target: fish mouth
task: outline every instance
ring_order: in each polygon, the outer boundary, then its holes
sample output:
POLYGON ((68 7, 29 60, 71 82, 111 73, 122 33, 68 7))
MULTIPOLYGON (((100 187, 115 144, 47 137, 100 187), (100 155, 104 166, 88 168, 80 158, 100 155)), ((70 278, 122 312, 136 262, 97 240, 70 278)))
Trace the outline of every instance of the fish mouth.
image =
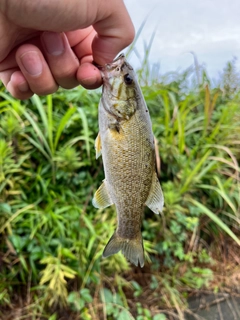
POLYGON ((106 65, 99 65, 94 62, 93 63, 100 71, 102 75, 103 79, 104 78, 108 75, 107 74, 114 70, 122 72, 124 66, 126 66, 131 70, 133 70, 132 66, 126 61, 126 58, 124 54, 122 53, 114 59, 113 62, 105 64, 106 65))
POLYGON ((95 62, 94 64, 100 71, 102 77, 103 83, 103 92, 108 91, 113 97, 117 99, 118 97, 112 93, 112 87, 110 78, 111 79, 120 77, 127 73, 128 70, 133 70, 132 66, 126 61, 125 55, 122 53, 116 57, 113 61, 113 62, 105 64, 106 65, 97 65, 95 62))
POLYGON ((99 70, 103 72, 106 71, 110 71, 110 70, 115 68, 116 67, 117 67, 121 64, 125 62, 125 55, 122 53, 114 59, 113 62, 105 64, 106 65, 99 65, 93 61, 93 63, 99 70))

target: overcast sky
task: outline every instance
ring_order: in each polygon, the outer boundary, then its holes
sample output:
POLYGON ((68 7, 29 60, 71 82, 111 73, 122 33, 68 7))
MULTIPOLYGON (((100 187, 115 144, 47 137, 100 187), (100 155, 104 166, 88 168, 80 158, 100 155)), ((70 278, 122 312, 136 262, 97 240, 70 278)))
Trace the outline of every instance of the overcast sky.
MULTIPOLYGON (((156 33, 153 45, 151 50, 150 61, 154 63, 160 62, 162 74, 168 71, 175 71, 179 68, 183 70, 192 64, 193 60, 192 56, 189 52, 194 51, 200 63, 204 63, 207 67, 208 72, 211 77, 217 77, 218 72, 222 70, 227 61, 231 60, 234 56, 239 57, 240 47, 240 0, 164 0, 124 0, 133 21, 136 31, 149 13, 149 16, 137 46, 139 52, 143 57, 143 40, 148 41, 156 27, 156 33)), ((237 65, 240 69, 240 60, 237 65)), ((133 56, 130 60, 135 60, 133 56)))

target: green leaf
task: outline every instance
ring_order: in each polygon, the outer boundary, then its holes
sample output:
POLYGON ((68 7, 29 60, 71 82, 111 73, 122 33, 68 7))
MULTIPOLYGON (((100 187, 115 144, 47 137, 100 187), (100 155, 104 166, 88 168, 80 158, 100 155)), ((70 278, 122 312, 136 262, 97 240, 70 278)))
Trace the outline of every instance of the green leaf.
POLYGON ((113 295, 111 291, 109 289, 105 288, 104 287, 103 292, 106 304, 107 303, 113 303, 113 295))
POLYGON ((12 210, 11 212, 11 206, 7 203, 0 203, 0 215, 2 211, 3 212, 6 213, 11 214, 12 210))
POLYGON ((62 248, 61 251, 62 255, 67 258, 69 258, 73 260, 76 260, 77 259, 75 255, 68 249, 66 248, 62 248))
POLYGON ((67 301, 70 303, 74 303, 79 297, 77 292, 70 292, 68 296, 67 301))
POLYGON ((52 320, 57 320, 57 314, 55 313, 53 314, 47 319, 52 320))
POLYGON ((156 314, 155 316, 154 314, 153 320, 167 320, 166 316, 163 314, 156 314))
POLYGON ((20 254, 19 257, 19 261, 20 259, 21 264, 27 273, 29 271, 28 267, 26 263, 26 261, 23 255, 20 254))
POLYGON ((130 312, 126 310, 122 310, 119 314, 118 316, 118 320, 134 320, 134 318, 130 313, 130 312))
POLYGON ((80 297, 85 301, 88 303, 91 303, 92 301, 93 300, 89 290, 90 289, 84 288, 80 290, 80 297))

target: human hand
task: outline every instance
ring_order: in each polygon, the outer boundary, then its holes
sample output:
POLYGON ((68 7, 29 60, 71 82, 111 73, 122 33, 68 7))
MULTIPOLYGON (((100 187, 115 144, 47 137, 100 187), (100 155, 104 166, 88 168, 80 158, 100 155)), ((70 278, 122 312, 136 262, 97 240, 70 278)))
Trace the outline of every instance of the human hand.
POLYGON ((100 65, 110 62, 119 52, 133 41, 134 35, 133 25, 122 0, 43 0, 39 1, 29 0, 0 0, 0 37, 1 41, 0 52, 0 78, 11 95, 19 99, 27 99, 34 94, 44 95, 56 92, 59 86, 68 89, 72 88, 80 84, 89 90, 99 87, 102 82, 100 71, 92 64, 93 60, 100 65))

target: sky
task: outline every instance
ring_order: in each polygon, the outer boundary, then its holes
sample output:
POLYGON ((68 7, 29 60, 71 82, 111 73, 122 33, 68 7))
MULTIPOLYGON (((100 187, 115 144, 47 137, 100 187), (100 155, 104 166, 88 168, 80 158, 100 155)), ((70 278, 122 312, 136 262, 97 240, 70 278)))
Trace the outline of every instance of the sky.
MULTIPOLYGON (((222 71, 226 63, 234 57, 239 57, 240 49, 240 0, 164 0, 125 0, 125 4, 130 14, 136 30, 137 31, 146 17, 148 17, 142 33, 137 43, 137 49, 141 56, 144 57, 144 51, 143 42, 150 40, 152 33, 156 30, 154 41, 151 49, 150 58, 150 63, 160 63, 160 72, 163 74, 169 71, 184 70, 193 63, 193 55, 189 52, 194 52, 200 64, 205 64, 210 78, 217 78, 220 71, 222 71)), ((136 56, 131 56, 131 62, 136 61, 136 56)), ((238 58, 236 67, 240 68, 240 62, 238 58)))

